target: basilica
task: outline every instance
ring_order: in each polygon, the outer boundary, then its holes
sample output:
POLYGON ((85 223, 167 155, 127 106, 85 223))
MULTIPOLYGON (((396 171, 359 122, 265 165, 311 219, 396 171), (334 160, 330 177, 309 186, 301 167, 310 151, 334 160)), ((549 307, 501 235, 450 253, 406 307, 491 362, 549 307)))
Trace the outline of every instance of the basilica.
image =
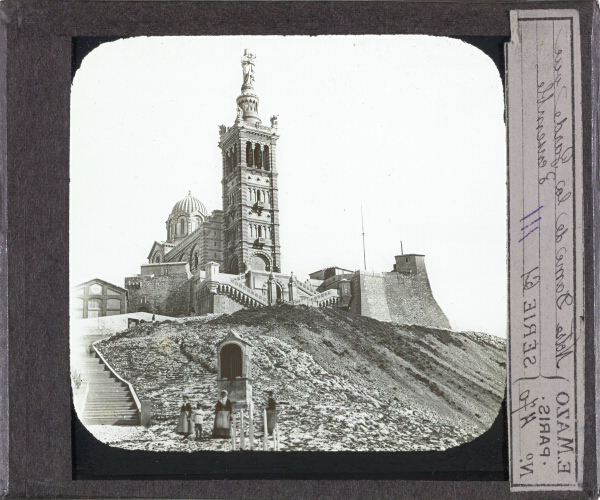
POLYGON ((183 316, 191 314, 230 313, 245 307, 265 307, 281 303, 321 307, 340 307, 356 313, 385 321, 445 328, 450 328, 448 320, 432 295, 422 255, 396 255, 392 271, 379 273, 331 268, 316 271, 306 280, 298 280, 293 273, 284 273, 281 265, 277 152, 278 129, 277 116, 271 116, 269 125, 263 125, 258 112, 259 98, 254 89, 254 72, 255 56, 245 51, 242 61, 242 90, 237 99, 237 115, 232 126, 219 126, 219 147, 222 153, 222 210, 214 210, 209 214, 205 205, 190 193, 175 203, 166 221, 165 239, 151 244, 147 264, 142 265, 140 274, 125 278, 128 312, 146 311, 169 316, 183 316))

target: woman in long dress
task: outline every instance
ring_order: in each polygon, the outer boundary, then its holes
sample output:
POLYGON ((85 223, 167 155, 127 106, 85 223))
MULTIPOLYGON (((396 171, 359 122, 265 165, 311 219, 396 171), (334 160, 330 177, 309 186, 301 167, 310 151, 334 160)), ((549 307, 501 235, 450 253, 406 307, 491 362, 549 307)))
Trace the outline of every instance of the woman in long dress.
POLYGON ((214 438, 230 438, 230 426, 232 407, 230 399, 229 401, 227 391, 223 390, 220 395, 221 397, 216 404, 215 409, 215 417, 212 436, 214 438))
POLYGON ((191 429, 190 422, 192 410, 191 405, 187 396, 183 396, 183 403, 180 410, 180 414, 178 424, 175 432, 178 434, 182 434, 186 439, 192 431, 191 429))

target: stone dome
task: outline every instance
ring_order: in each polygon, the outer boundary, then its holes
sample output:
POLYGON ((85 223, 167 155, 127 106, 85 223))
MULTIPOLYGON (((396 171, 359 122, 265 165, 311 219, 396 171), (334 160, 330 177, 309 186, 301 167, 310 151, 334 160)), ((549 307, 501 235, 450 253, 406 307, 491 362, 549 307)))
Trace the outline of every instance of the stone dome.
POLYGON ((171 215, 177 215, 182 213, 189 214, 194 212, 198 212, 205 217, 207 216, 207 210, 203 203, 199 200, 191 195, 191 191, 189 191, 188 195, 184 198, 178 201, 174 206, 171 212, 171 215))

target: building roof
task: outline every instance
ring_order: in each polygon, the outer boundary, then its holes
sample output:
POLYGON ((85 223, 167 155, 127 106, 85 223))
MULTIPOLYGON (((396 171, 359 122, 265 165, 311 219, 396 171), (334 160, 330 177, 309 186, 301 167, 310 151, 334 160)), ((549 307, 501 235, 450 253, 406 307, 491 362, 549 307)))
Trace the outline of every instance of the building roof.
POLYGON ((198 212, 206 217, 208 213, 206 208, 202 202, 193 196, 191 195, 191 191, 189 191, 188 195, 184 198, 178 201, 174 206, 171 212, 171 215, 177 215, 182 213, 189 214, 194 212, 198 212))
POLYGON ((127 290, 118 286, 98 278, 93 279, 80 284, 73 287, 73 289, 76 289, 83 286, 91 284, 96 284, 96 283, 105 285, 118 290, 124 293, 127 293, 127 290))
POLYGON ((163 248, 164 246, 164 242, 161 242, 155 241, 152 246, 149 254, 147 258, 150 261, 155 250, 155 248, 163 248))

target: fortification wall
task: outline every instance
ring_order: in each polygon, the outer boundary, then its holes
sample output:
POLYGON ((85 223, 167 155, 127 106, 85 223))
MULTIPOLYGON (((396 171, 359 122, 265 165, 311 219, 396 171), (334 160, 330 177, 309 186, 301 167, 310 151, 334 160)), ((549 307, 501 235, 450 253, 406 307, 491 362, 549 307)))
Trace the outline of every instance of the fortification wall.
POLYGON ((406 275, 399 273, 384 273, 384 287, 393 322, 400 323, 426 326, 436 328, 451 329, 450 323, 433 296, 429 281, 426 273, 420 273, 416 275, 406 275))
POLYGON ((394 272, 384 273, 371 273, 359 271, 352 280, 352 288, 353 296, 350 308, 353 312, 382 321, 386 321, 401 324, 419 325, 436 328, 450 329, 450 323, 442 310, 434 299, 426 273, 406 274, 394 272))
POLYGON ((361 299, 360 307, 361 309, 361 315, 388 322, 393 321, 390 312, 390 306, 387 299, 385 284, 382 273, 369 273, 361 271, 359 272, 361 299))

